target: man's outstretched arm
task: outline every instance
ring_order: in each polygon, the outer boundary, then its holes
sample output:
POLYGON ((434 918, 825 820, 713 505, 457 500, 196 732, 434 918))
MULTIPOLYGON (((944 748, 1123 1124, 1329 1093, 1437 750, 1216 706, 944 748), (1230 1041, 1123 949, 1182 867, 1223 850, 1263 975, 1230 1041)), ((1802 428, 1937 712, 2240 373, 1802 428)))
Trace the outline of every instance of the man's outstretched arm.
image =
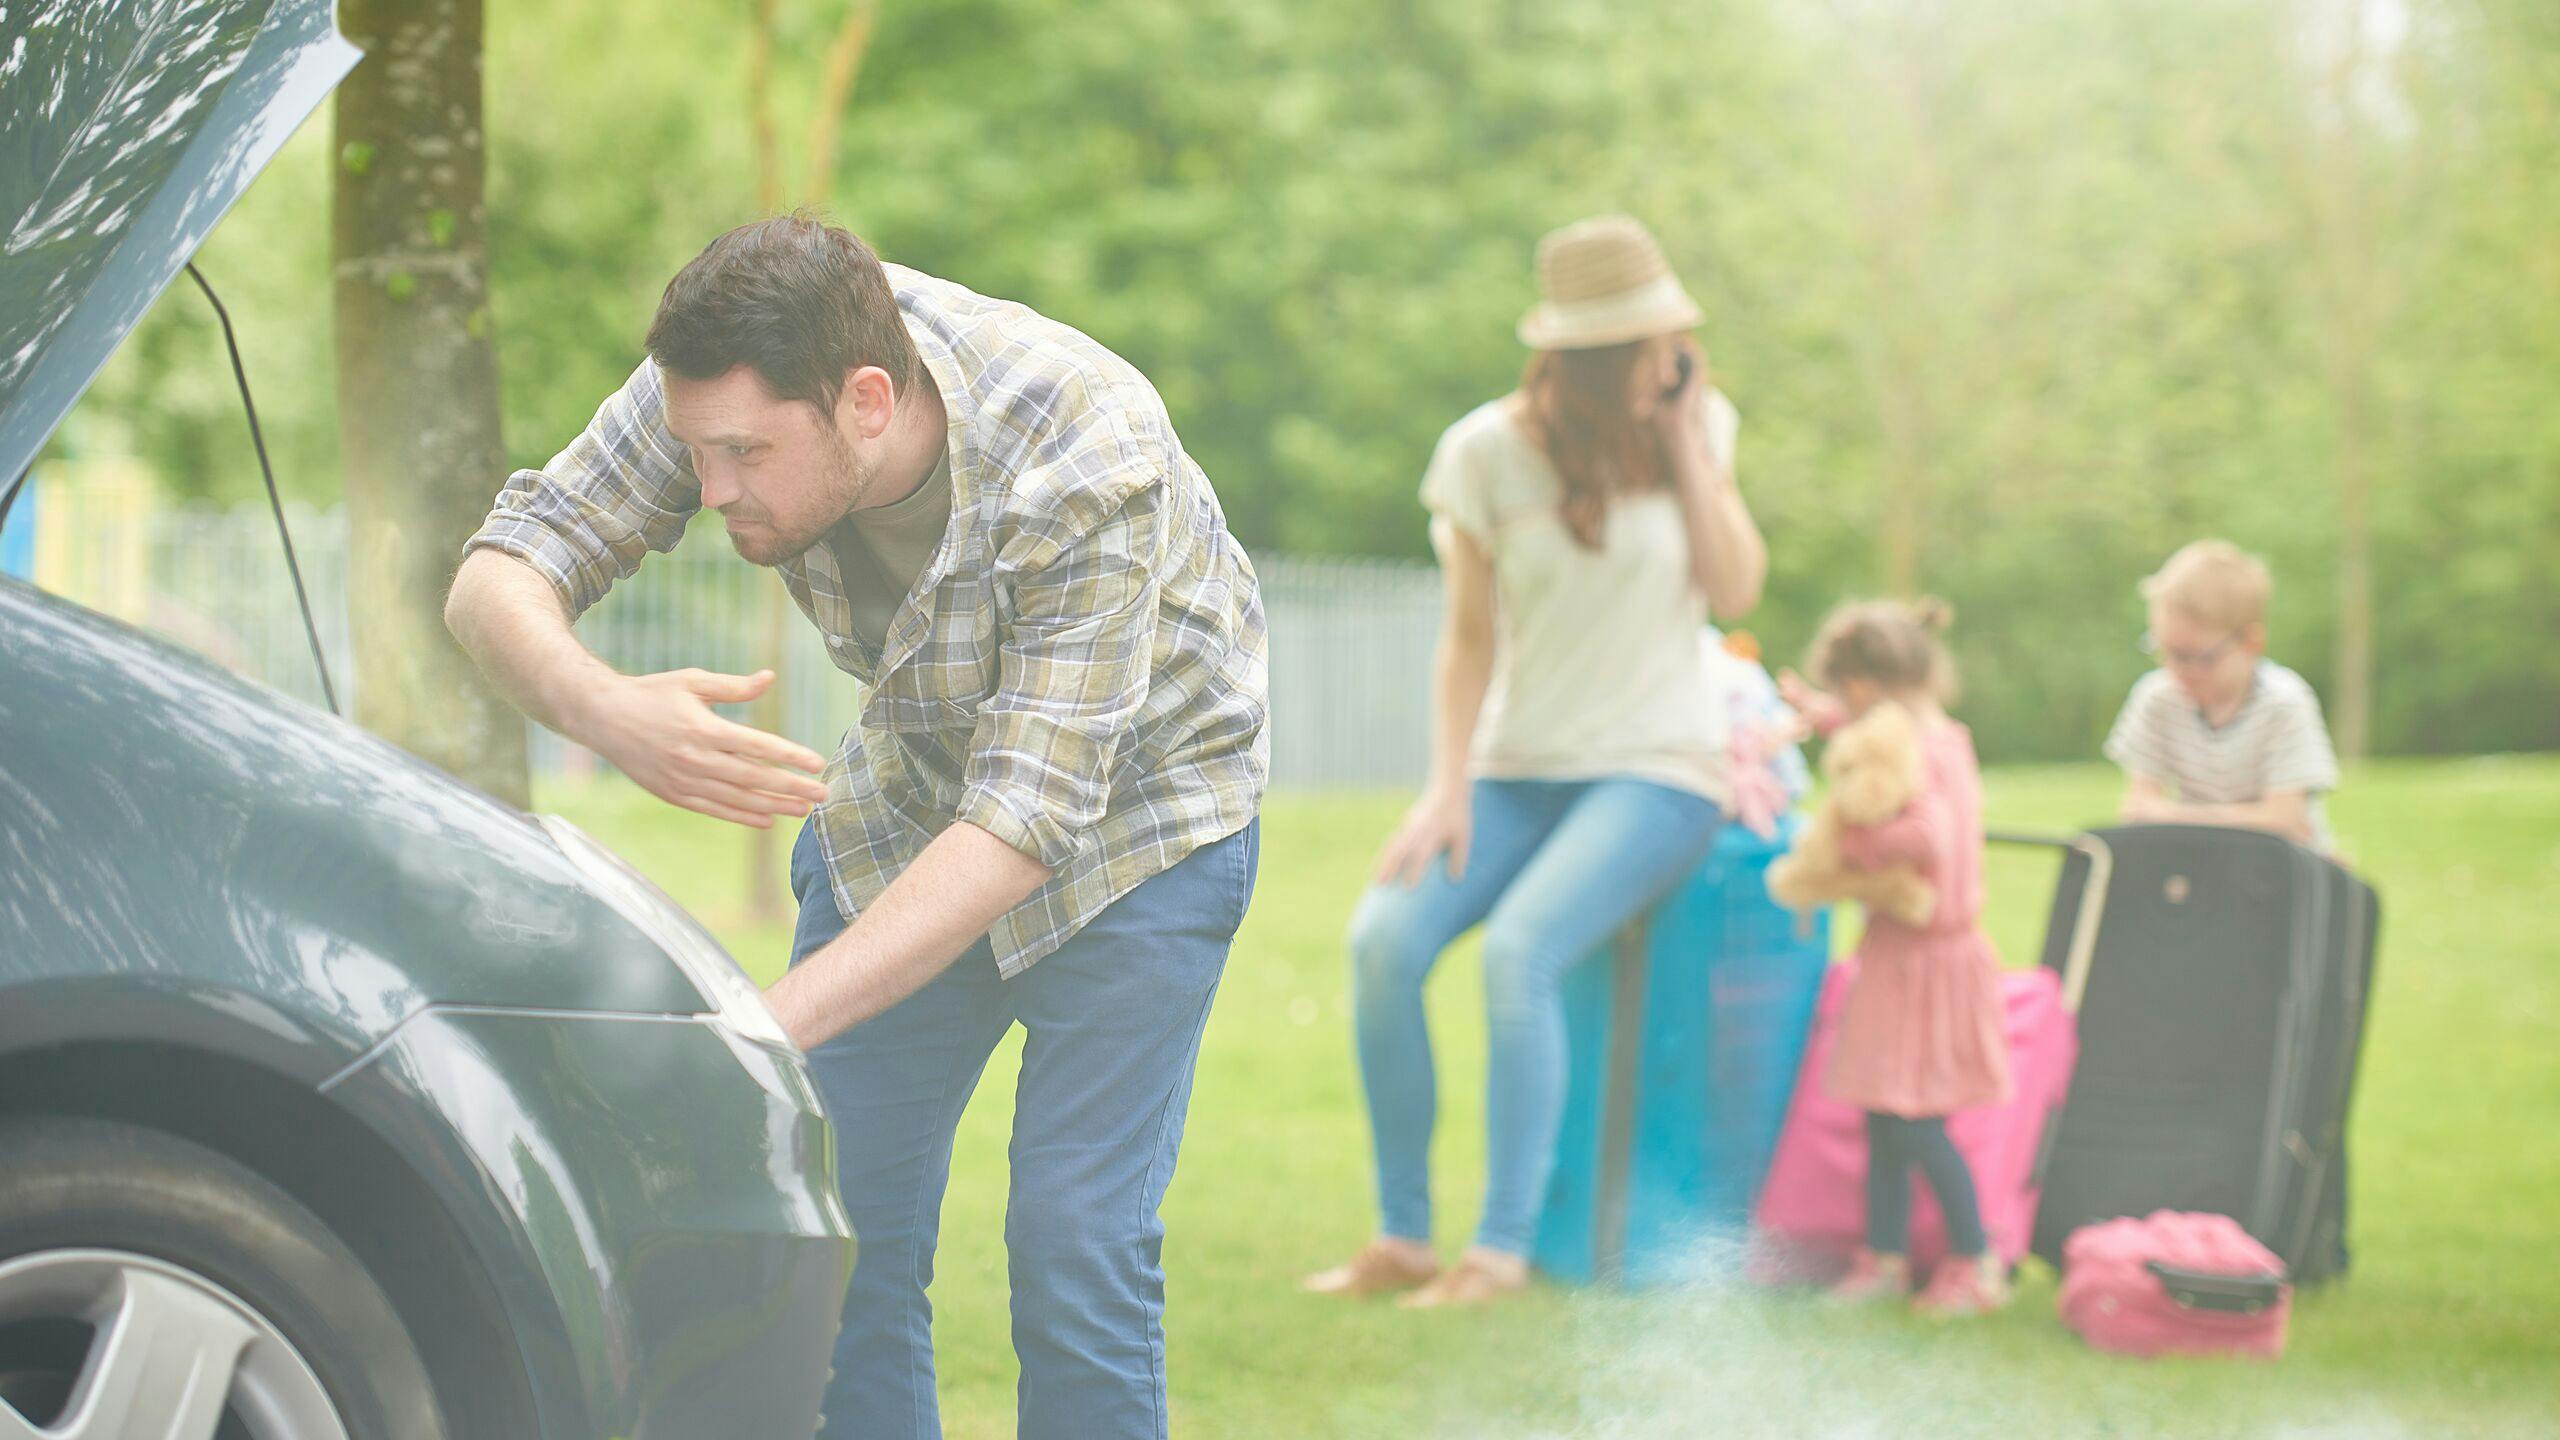
POLYGON ((460 565, 443 611, 446 625, 468 655, 517 709, 554 731, 570 734, 580 699, 623 677, 579 643, 553 584, 527 562, 493 547, 472 550, 460 565))
POLYGON ((974 823, 958 822, 943 831, 847 929, 793 968, 765 994, 793 1042, 808 1049, 886 1011, 939 975, 997 922, 1051 879, 1051 869, 974 823))
POLYGON ((691 669, 639 676, 624 676, 587 650, 573 633, 565 603, 552 581, 527 562, 496 548, 479 548, 467 555, 447 599, 445 622, 464 649, 519 710, 600 754, 659 798, 713 817, 765 829, 776 815, 805 815, 826 793, 814 778, 825 762, 814 750, 718 716, 711 705, 752 700, 772 683, 771 671, 736 677, 691 669))

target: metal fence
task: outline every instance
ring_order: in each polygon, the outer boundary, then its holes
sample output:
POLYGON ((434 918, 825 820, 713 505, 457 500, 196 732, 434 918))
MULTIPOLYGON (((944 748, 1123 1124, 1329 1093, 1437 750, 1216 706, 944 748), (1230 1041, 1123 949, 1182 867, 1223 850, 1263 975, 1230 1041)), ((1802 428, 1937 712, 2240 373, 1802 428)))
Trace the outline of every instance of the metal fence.
MULTIPOLYGON (((1437 575, 1428 564, 1287 556, 1257 556, 1271 635, 1272 749, 1274 787, 1294 790, 1418 785, 1426 764, 1430 665, 1440 609, 1437 575)), ((47 588, 169 636, 256 680, 314 704, 321 698, 272 518, 265 506, 167 508, 116 484, 53 485, 36 496, 35 579, 47 588)), ((860 706, 856 681, 834 669, 815 632, 793 607, 783 619, 779 654, 766 643, 768 605, 783 592, 774 574, 743 561, 713 532, 655 557, 580 620, 577 632, 598 655, 628 673, 696 666, 735 673, 773 666, 781 676, 787 734, 829 753, 860 706)), ((287 515, 340 697, 350 700, 356 680, 352 652, 363 622, 346 610, 344 513, 288 505, 287 515)), ((537 774, 577 767, 582 759, 560 738, 533 726, 532 755, 537 774)))

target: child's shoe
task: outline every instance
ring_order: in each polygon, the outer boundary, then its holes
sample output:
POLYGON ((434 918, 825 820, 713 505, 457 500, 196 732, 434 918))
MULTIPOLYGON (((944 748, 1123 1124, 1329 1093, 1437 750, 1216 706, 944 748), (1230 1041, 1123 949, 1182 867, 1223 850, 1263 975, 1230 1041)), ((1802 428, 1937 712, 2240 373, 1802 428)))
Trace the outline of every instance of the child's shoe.
POLYGON ((1912 1302, 1915 1312, 1933 1318, 1955 1318, 1989 1313, 2003 1307, 2010 1297, 2003 1266, 1995 1257, 1987 1256, 1951 1256, 1938 1264, 1921 1294, 1912 1302))
POLYGON ((1901 1298, 1909 1293, 1908 1262, 1900 1255, 1882 1254, 1862 1247, 1857 1253, 1848 1272, 1824 1292, 1825 1299, 1835 1304, 1854 1305, 1901 1298))

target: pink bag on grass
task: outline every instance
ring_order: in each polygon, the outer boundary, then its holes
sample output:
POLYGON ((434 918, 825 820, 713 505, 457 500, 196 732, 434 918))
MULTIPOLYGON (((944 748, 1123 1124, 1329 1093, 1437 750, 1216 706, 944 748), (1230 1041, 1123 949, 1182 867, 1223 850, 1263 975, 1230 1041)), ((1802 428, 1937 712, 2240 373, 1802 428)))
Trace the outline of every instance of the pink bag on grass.
POLYGON ((2124 1218, 2083 1226, 2065 1242, 2065 1269, 2057 1303, 2062 1322, 2098 1350, 2127 1355, 2230 1354, 2272 1359, 2282 1354, 2289 1319, 2291 1288, 2280 1260, 2229 1216, 2161 1211, 2144 1218, 2124 1218))
MULTIPOLYGON (((1855 972, 1855 959, 1843 959, 1827 973, 1788 1117, 1755 1213, 1754 1277, 1765 1283, 1825 1284, 1843 1272, 1864 1240, 1867 1148, 1864 1111, 1824 1094, 1821 1081, 1830 1064, 1840 1014, 1855 972)), ((2001 982, 2014 1092, 2010 1102, 1960 1112, 1949 1119, 1949 1136, 1972 1171, 1992 1252, 2013 1265, 2028 1249, 2038 1194, 2036 1167, 2047 1129, 2058 1118, 2077 1056, 2077 1031, 2055 972, 2040 968, 2002 973, 2001 982)), ((1917 1276, 1947 1251, 1943 1217, 1927 1187, 1916 1176, 1908 1255, 1917 1276)))

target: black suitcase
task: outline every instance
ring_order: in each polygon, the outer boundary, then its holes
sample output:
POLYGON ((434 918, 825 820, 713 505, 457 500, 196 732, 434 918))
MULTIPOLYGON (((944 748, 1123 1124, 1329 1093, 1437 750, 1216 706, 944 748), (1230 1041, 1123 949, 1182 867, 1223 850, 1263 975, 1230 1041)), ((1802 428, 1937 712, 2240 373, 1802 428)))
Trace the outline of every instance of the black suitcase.
POLYGON ((2059 968, 2079 923, 2083 882, 2092 864, 2105 867, 2095 949, 2079 1014, 2080 1051, 2070 1095, 2051 1143, 2033 1249, 2058 1268, 2067 1236, 2086 1223, 2163 1209, 2228 1214, 2284 1260, 2297 1284, 2317 1283, 2347 1267, 2345 1126, 2370 990, 2379 912, 2374 891, 2337 863, 2270 834, 2225 828, 2163 825, 2100 829, 2066 864, 2047 930, 2045 963, 2059 968))

